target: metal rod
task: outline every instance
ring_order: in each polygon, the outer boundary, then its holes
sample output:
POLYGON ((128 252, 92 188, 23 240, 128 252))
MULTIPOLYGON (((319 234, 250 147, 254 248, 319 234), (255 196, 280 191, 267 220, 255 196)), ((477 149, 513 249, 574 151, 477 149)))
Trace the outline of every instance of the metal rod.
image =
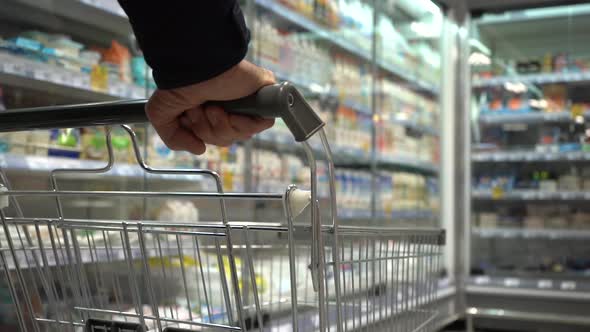
MULTIPOLYGON (((238 327, 229 326, 218 324, 207 323, 195 321, 190 321, 174 319, 166 318, 162 317, 161 320, 165 322, 169 322, 174 323, 191 325, 210 328, 221 329, 235 331, 243 331, 238 327)), ((133 317, 138 318, 138 315, 126 312, 111 310, 91 308, 79 307, 74 307, 75 310, 91 312, 104 313, 115 315, 119 315, 129 317, 133 317)), ((155 320, 157 318, 149 314, 144 316, 144 317, 151 320, 155 320)))
POLYGON ((16 197, 20 196, 37 197, 53 197, 68 196, 91 197, 134 197, 141 198, 145 197, 162 198, 189 198, 212 199, 217 199, 240 200, 244 199, 261 200, 282 200, 282 194, 274 193, 220 193, 188 192, 152 192, 130 191, 74 191, 70 190, 56 191, 30 190, 11 190, 13 191, 0 192, 0 196, 9 196, 16 197))
POLYGON ((290 194, 298 188, 294 185, 290 185, 287 189, 284 198, 283 206, 284 206, 286 216, 288 225, 288 235, 289 257, 291 296, 292 323, 293 331, 298 332, 298 311, 297 302, 298 298, 297 291, 296 268, 295 243, 294 236, 293 213, 292 215, 290 200, 290 194))

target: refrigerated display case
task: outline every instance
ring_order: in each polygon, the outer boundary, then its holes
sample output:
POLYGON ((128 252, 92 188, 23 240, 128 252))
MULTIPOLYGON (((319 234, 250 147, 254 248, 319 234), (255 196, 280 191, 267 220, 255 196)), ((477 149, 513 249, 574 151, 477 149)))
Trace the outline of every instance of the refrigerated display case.
MULTIPOLYGON (((441 106, 442 59, 440 43, 445 17, 439 8, 430 1, 292 0, 248 0, 241 2, 252 37, 247 59, 273 71, 278 79, 293 82, 328 124, 328 138, 332 144, 335 162, 339 218, 343 224, 358 226, 390 226, 441 227, 440 164, 441 119, 445 115, 441 106)), ((146 98, 156 89, 151 74, 134 40, 127 18, 115 0, 70 0, 43 2, 24 0, 6 0, 0 9, 0 107, 12 108, 146 98)), ((285 183, 307 183, 309 171, 301 147, 295 144, 284 123, 279 120, 272 129, 258 135, 250 142, 239 142, 227 148, 209 147, 205 155, 197 156, 169 150, 149 126, 134 127, 148 164, 158 167, 181 168, 196 167, 219 171, 225 190, 233 192, 262 192, 283 190, 285 183)), ((99 168, 107 159, 104 131, 84 128, 52 131, 0 134, 0 167, 11 181, 24 189, 48 188, 49 171, 58 168, 99 168)), ((59 179, 63 188, 91 190, 117 188, 123 190, 209 190, 214 184, 197 176, 179 175, 148 175, 135 165, 131 142, 124 132, 112 132, 117 164, 108 175, 99 180, 80 174, 59 179)), ((151 203, 121 204, 114 199, 91 200, 80 198, 70 201, 64 208, 74 216, 98 218, 124 218, 158 220, 214 219, 209 205, 185 204, 173 200, 151 203)), ((283 218, 272 203, 234 206, 231 218, 249 220, 283 218)), ((21 199, 31 218, 55 214, 52 203, 21 199)), ((450 300, 454 292, 445 270, 440 268, 441 299, 450 300)), ((326 169, 320 168, 320 195, 320 199, 327 199, 326 169)), ((453 312, 449 308, 440 318, 441 322, 453 312)))
POLYGON ((473 19, 470 29, 468 62, 471 69, 472 94, 471 111, 472 161, 470 275, 468 289, 468 302, 477 317, 478 311, 484 317, 513 319, 512 326, 526 326, 513 321, 530 321, 535 328, 557 330, 565 328, 551 324, 575 324, 565 330, 585 330, 590 322, 583 319, 590 309, 590 220, 588 212, 588 146, 588 97, 590 72, 588 58, 590 50, 584 41, 588 32, 588 4, 543 8, 535 8, 485 15, 473 19), (505 310, 489 312, 489 308, 505 310))

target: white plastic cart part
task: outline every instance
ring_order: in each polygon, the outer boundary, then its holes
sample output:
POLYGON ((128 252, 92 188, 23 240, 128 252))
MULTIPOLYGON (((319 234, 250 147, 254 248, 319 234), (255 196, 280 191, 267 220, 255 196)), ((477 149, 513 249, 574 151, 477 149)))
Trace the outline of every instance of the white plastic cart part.
MULTIPOLYGON (((3 209, 9 207, 9 196, 7 195, 0 195, 0 209, 3 209)), ((0 192, 8 192, 8 189, 2 185, 0 185, 0 192)))
POLYGON ((294 189, 289 196, 289 202, 291 210, 293 217, 296 217, 303 212, 304 209, 310 204, 311 200, 311 191, 298 189, 294 189))

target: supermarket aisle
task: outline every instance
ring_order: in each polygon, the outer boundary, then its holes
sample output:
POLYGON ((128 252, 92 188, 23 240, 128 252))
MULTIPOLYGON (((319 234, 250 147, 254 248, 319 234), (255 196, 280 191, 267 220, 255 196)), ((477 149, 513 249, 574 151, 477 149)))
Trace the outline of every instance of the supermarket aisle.
MULTIPOLYGON (((177 327, 207 324, 292 329, 293 288, 298 292, 301 315, 300 331, 318 329, 320 298, 318 280, 325 280, 325 296, 329 301, 325 319, 331 324, 338 320, 355 329, 366 325, 376 330, 395 321, 406 329, 421 326, 429 331, 451 316, 454 286, 447 275, 441 249, 445 239, 441 230, 439 170, 442 108, 440 104, 442 11, 430 1, 347 1, 252 0, 241 1, 252 36, 248 60, 274 71, 279 80, 292 82, 324 122, 336 166, 334 180, 338 221, 350 231, 335 240, 329 231, 325 235, 327 268, 321 274, 311 261, 320 248, 309 244, 310 208, 293 220, 296 229, 292 231, 281 198, 290 183, 310 190, 312 165, 304 148, 295 142, 284 120, 248 142, 237 142, 228 147, 209 147, 203 156, 169 150, 149 125, 131 125, 135 138, 124 128, 76 128, 0 133, 0 184, 9 190, 70 191, 64 198, 24 195, 1 209, 7 227, 0 230, 0 247, 3 251, 0 280, 17 286, 18 296, 1 291, 1 322, 17 325, 20 318, 10 313, 12 305, 22 308, 21 325, 33 328, 32 313, 43 330, 97 316, 91 307, 111 310, 99 317, 120 321, 136 319, 152 329, 162 323, 154 315, 177 327), (218 202, 197 194, 216 192, 220 186, 227 193, 274 193, 269 200, 243 201, 227 199, 221 209, 218 202), (218 184, 205 174, 188 173, 189 168, 208 169, 219 174, 218 184), (150 167, 177 170, 160 174, 138 164, 136 151, 150 167), (228 235, 218 226, 226 221, 234 225, 228 235), (298 252, 291 267, 288 248, 296 248, 298 252), (241 293, 244 308, 232 309, 241 293), (115 165, 105 168, 112 156, 115 165), (102 192, 95 198, 87 192, 102 192), (93 168, 94 172, 74 171, 93 168), (251 224, 252 230, 239 228, 251 224)), ((18 108, 148 98, 156 87, 150 71, 133 39, 128 19, 115 0, 68 0, 39 3, 34 1, 6 0, 0 9, 0 113, 18 108)), ((330 206, 329 169, 324 161, 317 164, 317 200, 322 207, 330 206)), ((318 137, 310 142, 312 154, 323 161, 327 156, 318 137)), ((319 215, 326 225, 331 218, 330 208, 321 208, 319 215)))

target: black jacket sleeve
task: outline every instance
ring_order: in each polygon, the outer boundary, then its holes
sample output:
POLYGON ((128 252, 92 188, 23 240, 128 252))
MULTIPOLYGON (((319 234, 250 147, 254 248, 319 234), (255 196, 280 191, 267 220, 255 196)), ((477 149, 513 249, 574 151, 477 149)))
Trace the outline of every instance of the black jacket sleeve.
POLYGON ((129 17, 134 32, 147 62, 153 70, 154 79, 160 89, 170 89, 204 81, 222 73, 240 62, 246 55, 250 38, 250 33, 246 26, 243 15, 237 0, 174 0, 162 1, 120 0, 118 1, 129 17))

